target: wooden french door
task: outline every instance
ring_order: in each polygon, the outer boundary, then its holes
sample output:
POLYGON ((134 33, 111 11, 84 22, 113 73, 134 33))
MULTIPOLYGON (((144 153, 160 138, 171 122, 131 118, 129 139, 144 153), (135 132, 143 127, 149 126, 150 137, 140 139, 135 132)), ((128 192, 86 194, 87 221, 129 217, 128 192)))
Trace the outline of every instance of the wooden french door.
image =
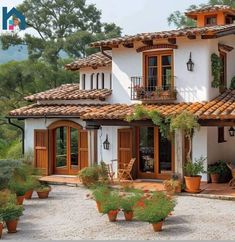
POLYGON ((174 149, 173 142, 163 137, 162 136, 157 127, 141 127, 136 129, 136 135, 137 139, 136 146, 138 166, 138 178, 147 179, 166 179, 170 178, 174 170, 174 149))
POLYGON ((226 90, 227 86, 227 54, 224 52, 220 51, 220 57, 222 65, 220 76, 220 92, 222 93, 226 90))
POLYGON ((62 175, 75 175, 79 173, 77 172, 83 168, 88 166, 88 138, 87 131, 81 129, 79 125, 72 122, 64 121, 58 122, 49 127, 51 136, 50 141, 51 149, 52 173, 62 175))

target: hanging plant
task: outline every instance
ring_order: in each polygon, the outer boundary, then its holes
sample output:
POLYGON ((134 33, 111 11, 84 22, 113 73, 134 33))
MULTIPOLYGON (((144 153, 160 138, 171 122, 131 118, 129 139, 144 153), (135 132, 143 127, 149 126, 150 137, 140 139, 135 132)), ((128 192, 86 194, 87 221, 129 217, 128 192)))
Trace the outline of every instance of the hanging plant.
POLYGON ((213 88, 219 88, 221 85, 220 79, 221 75, 222 66, 222 62, 221 58, 216 54, 214 52, 211 56, 211 64, 213 80, 211 84, 213 88))
POLYGON ((191 161, 191 157, 190 156, 192 149, 192 138, 195 129, 199 129, 200 127, 197 117, 191 113, 187 111, 184 111, 171 119, 170 128, 171 132, 173 132, 177 130, 182 130, 184 133, 189 142, 189 150, 187 154, 187 161, 191 161))
POLYGON ((234 76, 231 81, 230 89, 233 90, 235 90, 235 76, 234 76))

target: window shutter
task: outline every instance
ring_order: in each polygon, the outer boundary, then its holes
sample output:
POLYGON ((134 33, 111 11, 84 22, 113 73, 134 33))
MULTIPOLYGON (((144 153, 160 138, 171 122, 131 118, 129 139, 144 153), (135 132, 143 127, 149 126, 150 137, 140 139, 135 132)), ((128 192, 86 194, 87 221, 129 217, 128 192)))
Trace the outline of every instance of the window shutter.
POLYGON ((42 173, 42 175, 47 175, 49 174, 48 163, 48 130, 35 130, 34 133, 34 155, 35 167, 40 169, 42 173))
POLYGON ((80 169, 82 169, 86 167, 88 167, 89 163, 88 165, 88 132, 85 130, 79 130, 79 163, 80 169))

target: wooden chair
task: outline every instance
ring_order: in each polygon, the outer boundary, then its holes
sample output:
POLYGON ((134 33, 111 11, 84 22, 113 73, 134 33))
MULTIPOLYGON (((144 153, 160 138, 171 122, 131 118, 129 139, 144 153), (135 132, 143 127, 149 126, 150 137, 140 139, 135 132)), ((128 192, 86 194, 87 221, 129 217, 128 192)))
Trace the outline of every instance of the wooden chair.
POLYGON ((233 188, 235 188, 235 166, 231 163, 233 162, 228 162, 226 163, 229 169, 231 170, 232 176, 233 177, 229 183, 229 186, 233 188))
POLYGON ((136 158, 132 158, 128 164, 121 164, 118 169, 118 175, 119 181, 123 179, 127 179, 130 178, 133 182, 133 178, 131 174, 134 164, 136 160, 136 158))

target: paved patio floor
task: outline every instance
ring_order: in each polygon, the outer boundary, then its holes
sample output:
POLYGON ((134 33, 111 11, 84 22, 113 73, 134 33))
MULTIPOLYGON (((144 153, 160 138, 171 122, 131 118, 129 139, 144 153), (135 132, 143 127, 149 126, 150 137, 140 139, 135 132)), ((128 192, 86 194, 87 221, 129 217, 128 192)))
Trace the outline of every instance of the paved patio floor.
POLYGON ((170 239, 176 240, 177 239, 185 240, 194 239, 211 239, 215 240, 222 239, 235 239, 235 201, 225 201, 191 197, 183 197, 181 196, 177 198, 177 205, 172 216, 168 217, 164 225, 163 231, 159 233, 154 233, 150 224, 136 221, 132 222, 125 222, 123 219, 124 215, 120 212, 118 219, 119 221, 115 223, 108 222, 107 216, 99 214, 96 209, 95 202, 87 198, 88 190, 81 187, 59 186, 54 186, 49 199, 45 200, 40 200, 36 198, 35 193, 33 199, 25 202, 25 211, 19 222, 18 233, 14 234, 7 234, 4 229, 3 239, 8 240, 45 239, 64 240, 69 239, 73 240, 86 239, 120 239, 125 240, 132 239, 139 240, 143 239, 147 240, 170 239))

